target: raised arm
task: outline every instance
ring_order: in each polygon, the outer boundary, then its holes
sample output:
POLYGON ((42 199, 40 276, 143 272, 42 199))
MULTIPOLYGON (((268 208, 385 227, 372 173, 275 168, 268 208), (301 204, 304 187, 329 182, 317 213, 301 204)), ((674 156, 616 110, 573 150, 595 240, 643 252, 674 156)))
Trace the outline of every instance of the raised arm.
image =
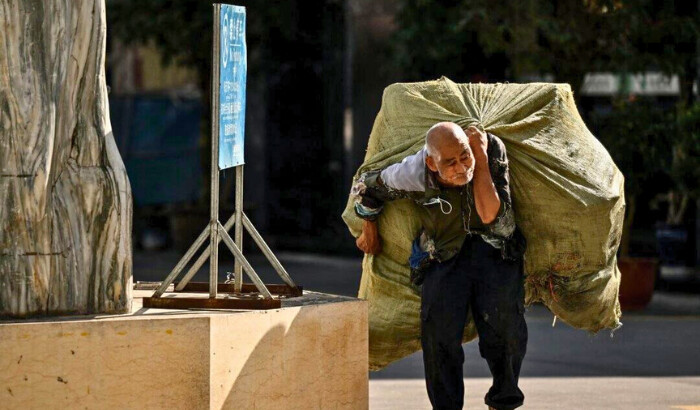
POLYGON ((474 178, 474 191, 476 208, 487 229, 494 235, 504 238, 510 237, 515 229, 515 221, 512 204, 509 182, 509 169, 505 146, 501 140, 493 135, 489 136, 484 134, 484 138, 476 137, 470 137, 470 141, 474 138, 476 144, 471 144, 477 163, 474 178), (488 141, 486 147, 483 146, 484 141, 488 141))
MULTIPOLYGON (((502 203, 495 186, 489 165, 488 152, 488 138, 486 133, 472 126, 467 129, 466 131, 475 160, 475 167, 473 180, 474 196, 476 210, 483 223, 487 225, 494 221, 500 211, 502 203)), ((492 152, 494 147, 491 147, 492 152)))

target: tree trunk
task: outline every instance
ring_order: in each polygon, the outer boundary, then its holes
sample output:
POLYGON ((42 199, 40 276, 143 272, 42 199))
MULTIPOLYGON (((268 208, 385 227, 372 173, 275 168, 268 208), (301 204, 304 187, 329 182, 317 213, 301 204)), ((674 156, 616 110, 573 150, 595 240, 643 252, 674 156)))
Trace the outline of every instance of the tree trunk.
POLYGON ((130 308, 132 259, 131 246, 132 197, 126 171, 111 133, 104 68, 106 25, 104 0, 0 0, 0 162, 0 316, 14 316, 125 312, 130 308))

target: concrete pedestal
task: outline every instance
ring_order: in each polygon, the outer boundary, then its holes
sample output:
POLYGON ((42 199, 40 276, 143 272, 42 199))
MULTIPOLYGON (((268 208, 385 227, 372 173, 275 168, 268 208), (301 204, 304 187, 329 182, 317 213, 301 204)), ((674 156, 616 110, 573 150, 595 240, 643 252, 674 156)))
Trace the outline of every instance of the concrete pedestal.
POLYGON ((284 300, 281 309, 262 311, 174 311, 141 308, 141 297, 150 296, 151 291, 135 291, 133 312, 127 315, 86 317, 61 317, 48 320, 0 322, 0 408, 88 408, 263 409, 368 409, 368 353, 367 302, 352 298, 308 292, 301 297, 284 300))

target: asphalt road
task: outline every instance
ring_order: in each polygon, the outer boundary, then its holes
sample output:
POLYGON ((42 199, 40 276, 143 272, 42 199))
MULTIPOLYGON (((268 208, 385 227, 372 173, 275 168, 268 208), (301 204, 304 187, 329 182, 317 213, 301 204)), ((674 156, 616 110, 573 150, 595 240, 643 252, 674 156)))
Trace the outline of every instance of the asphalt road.
MULTIPOLYGON (((611 336, 608 330, 594 335, 572 328, 560 321, 552 328, 552 314, 541 305, 530 306, 525 314, 529 332, 528 351, 522 367, 520 386, 527 398, 523 408, 540 409, 665 409, 700 410, 700 294, 657 291, 648 309, 643 311, 623 314, 623 326, 611 336)), ((425 389, 421 351, 370 374, 370 409, 430 409, 425 389)), ((357 296, 361 267, 361 258, 338 258, 315 255, 282 253, 278 255, 293 279, 306 289, 349 296, 357 296)), ((465 345, 465 408, 485 408, 483 397, 490 384, 490 374, 485 362, 479 355, 477 344, 473 342, 465 345)), ((174 252, 138 253, 134 255, 134 280, 156 281, 164 278, 179 258, 174 252)), ((250 261, 267 283, 281 283, 274 272, 261 255, 253 255, 250 261)), ((194 280, 206 281, 209 274, 206 264, 194 280)), ((232 264, 230 260, 221 262, 222 269, 232 264)))

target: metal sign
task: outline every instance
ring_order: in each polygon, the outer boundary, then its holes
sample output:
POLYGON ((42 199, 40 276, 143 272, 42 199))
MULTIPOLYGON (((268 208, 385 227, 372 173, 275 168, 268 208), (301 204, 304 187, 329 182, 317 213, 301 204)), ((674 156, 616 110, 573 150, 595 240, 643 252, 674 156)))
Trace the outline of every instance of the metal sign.
POLYGON ((219 79, 218 83, 219 95, 218 105, 219 109, 218 127, 219 135, 219 169, 224 169, 244 164, 244 141, 247 67, 246 26, 246 11, 244 7, 225 4, 221 4, 218 23, 220 36, 219 45, 219 79))
POLYGON ((212 127, 210 222, 150 298, 144 298, 144 307, 163 308, 206 308, 261 309, 277 308, 281 306, 280 298, 273 298, 272 292, 283 293, 288 296, 302 296, 302 288, 296 285, 284 268, 243 211, 243 148, 246 80, 245 7, 222 4, 213 4, 212 93, 211 97, 212 127), (248 232, 285 284, 281 285, 268 285, 263 282, 243 254, 243 229, 248 232), (235 212, 223 225, 219 219, 219 170, 235 166, 235 212), (232 287, 219 283, 218 244, 222 241, 235 257, 232 287), (196 292, 209 289, 209 299, 193 298, 161 298, 192 259, 196 260, 185 275, 174 287, 175 292, 196 292), (209 283, 189 283, 207 260, 209 260, 209 283), (237 298, 232 296, 250 293, 255 289, 262 298, 237 298), (243 272, 251 279, 252 284, 243 283, 243 272), (208 244, 196 259, 195 255, 208 239, 208 244), (217 298, 219 290, 230 294, 225 298, 217 298), (234 228, 234 239, 227 232, 234 228))

